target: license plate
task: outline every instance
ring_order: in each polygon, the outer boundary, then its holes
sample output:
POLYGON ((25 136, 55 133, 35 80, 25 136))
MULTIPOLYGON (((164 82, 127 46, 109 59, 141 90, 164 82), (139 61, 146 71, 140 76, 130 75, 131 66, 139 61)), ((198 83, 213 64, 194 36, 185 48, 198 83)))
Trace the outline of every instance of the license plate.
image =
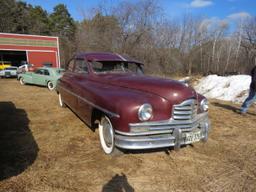
POLYGON ((185 142, 183 143, 187 144, 195 142, 200 141, 201 137, 201 131, 199 131, 195 132, 185 133, 185 142))

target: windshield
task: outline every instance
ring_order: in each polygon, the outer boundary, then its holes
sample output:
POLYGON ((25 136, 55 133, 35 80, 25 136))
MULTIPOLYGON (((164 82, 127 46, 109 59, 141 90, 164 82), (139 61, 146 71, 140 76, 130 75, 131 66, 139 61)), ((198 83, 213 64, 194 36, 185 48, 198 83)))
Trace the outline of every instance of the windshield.
POLYGON ((18 69, 16 68, 7 68, 4 70, 11 70, 16 71, 18 69))
POLYGON ((56 69, 56 73, 59 74, 63 74, 65 72, 64 69, 56 69))
POLYGON ((99 62, 92 62, 92 67, 94 71, 94 72, 99 73, 134 73, 143 74, 143 70, 141 65, 136 63, 123 62, 117 61, 107 61, 101 62, 97 61, 99 62))

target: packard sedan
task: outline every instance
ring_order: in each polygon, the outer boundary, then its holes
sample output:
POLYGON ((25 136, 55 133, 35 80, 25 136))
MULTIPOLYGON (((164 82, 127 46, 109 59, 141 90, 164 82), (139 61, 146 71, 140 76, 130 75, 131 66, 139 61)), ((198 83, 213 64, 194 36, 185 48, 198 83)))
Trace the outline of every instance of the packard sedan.
POLYGON ((74 112, 87 124, 93 128, 98 128, 100 142, 103 150, 106 154, 110 154, 120 149, 126 149, 131 150, 160 148, 171 147, 178 149, 183 145, 189 144, 200 141, 206 141, 208 137, 208 132, 210 128, 210 123, 208 117, 208 102, 206 98, 199 94, 192 88, 185 84, 178 81, 147 76, 143 75, 143 63, 118 54, 108 53, 83 53, 75 56, 68 64, 67 70, 59 80, 56 89, 61 107, 68 106, 74 112))
POLYGON ((62 75, 64 71, 64 69, 58 68, 43 67, 35 69, 35 72, 27 72, 18 74, 18 80, 19 80, 21 85, 29 84, 33 84, 43 86, 47 86, 50 91, 54 90, 56 86, 57 82, 57 81, 62 75))

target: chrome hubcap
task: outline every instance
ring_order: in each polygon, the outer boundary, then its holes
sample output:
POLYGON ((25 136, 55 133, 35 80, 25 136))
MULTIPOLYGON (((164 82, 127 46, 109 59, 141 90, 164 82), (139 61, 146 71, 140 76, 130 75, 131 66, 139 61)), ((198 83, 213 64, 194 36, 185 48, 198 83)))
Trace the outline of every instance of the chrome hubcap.
POLYGON ((49 81, 48 86, 51 90, 53 88, 53 84, 50 82, 49 81))
POLYGON ((102 123, 103 128, 103 132, 104 140, 107 146, 110 147, 113 145, 112 140, 113 136, 113 132, 111 124, 105 119, 104 119, 102 123))

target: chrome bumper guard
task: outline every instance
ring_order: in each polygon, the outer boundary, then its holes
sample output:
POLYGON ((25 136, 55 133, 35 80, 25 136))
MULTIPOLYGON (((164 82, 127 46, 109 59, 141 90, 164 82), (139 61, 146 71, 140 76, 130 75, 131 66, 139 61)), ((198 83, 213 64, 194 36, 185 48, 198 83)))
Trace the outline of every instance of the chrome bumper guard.
POLYGON ((179 149, 180 146, 196 142, 197 141, 207 141, 208 137, 208 133, 210 128, 210 122, 208 118, 208 113, 202 113, 197 115, 191 120, 187 120, 183 121, 170 119, 165 121, 151 122, 146 122, 133 124, 129 124, 130 128, 130 132, 123 132, 116 130, 115 133, 115 146, 125 149, 148 149, 170 147, 174 147, 174 149, 179 149), (188 139, 188 134, 192 134, 197 133, 196 139, 188 139))

